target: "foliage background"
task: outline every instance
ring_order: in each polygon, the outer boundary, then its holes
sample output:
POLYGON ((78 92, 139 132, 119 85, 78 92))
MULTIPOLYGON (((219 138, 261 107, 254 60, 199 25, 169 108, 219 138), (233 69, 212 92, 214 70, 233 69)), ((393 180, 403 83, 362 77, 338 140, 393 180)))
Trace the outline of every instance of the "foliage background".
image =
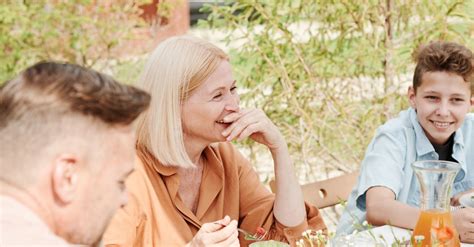
MULTIPOLYGON (((421 44, 434 40, 457 41, 473 50, 474 46, 474 0, 340 0, 227 0, 225 5, 209 5, 203 10, 210 13, 208 20, 200 23, 200 30, 213 30, 206 38, 223 46, 229 52, 238 83, 243 105, 262 108, 281 129, 288 143, 302 183, 330 177, 358 169, 366 148, 376 128, 408 106, 404 95, 410 83, 414 65, 411 59, 412 52, 421 44)), ((146 58, 143 54, 127 53, 136 47, 125 47, 126 42, 135 38, 135 29, 148 26, 139 16, 139 4, 150 2, 146 0, 105 0, 101 1, 87 0, 0 0, 0 83, 11 78, 21 70, 41 60, 56 60, 73 62, 105 72, 126 83, 135 82, 146 58)), ((261 146, 247 141, 237 144, 250 158, 265 181, 273 175, 270 154, 261 146)), ((159 14, 165 17, 171 13, 173 3, 181 4, 177 1, 159 1, 164 6, 159 14)), ((331 213, 325 217, 327 223, 338 221, 331 213)))
MULTIPOLYGON (((383 1, 363 0, 359 1, 305 0, 242 0, 238 1, 228 1, 226 6, 207 6, 210 15, 207 21, 201 23, 202 27, 224 30, 226 34, 224 40, 227 46, 231 48, 231 59, 243 92, 242 101, 245 105, 263 108, 282 130, 288 142, 302 180, 311 181, 335 173, 343 173, 358 169, 366 148, 376 128, 408 106, 405 93, 410 84, 413 69, 412 52, 421 44, 434 40, 446 40, 458 42, 474 49, 474 0, 457 1, 389 0, 383 1)), ((259 165, 260 146, 247 142, 242 145, 249 151, 259 165)))
MULTIPOLYGON (((459 42, 474 49, 474 0, 427 1, 423 0, 362 0, 358 1, 308 0, 228 0, 225 5, 209 5, 203 10, 210 13, 208 20, 200 24, 201 28, 210 29, 221 33, 217 42, 223 42, 231 56, 244 105, 263 108, 280 128, 287 139, 302 181, 310 181, 357 169, 368 143, 377 127, 406 107, 405 91, 410 83, 413 66, 410 55, 416 47, 431 40, 447 40, 459 42)), ((22 69, 39 61, 49 59, 73 62, 108 73, 127 83, 135 81, 146 58, 141 54, 123 54, 124 44, 134 36, 134 29, 148 25, 139 16, 139 4, 149 1, 38 0, 32 1, 0 0, 0 82, 10 78, 22 69)), ((272 169, 268 154, 261 146, 248 142, 236 143, 247 151, 255 166, 264 170, 272 169)), ((161 16, 169 15, 173 2, 164 1, 161 16)))
POLYGON ((0 83, 11 78, 21 70, 42 60, 49 60, 66 61, 101 70, 121 70, 117 49, 128 40, 132 39, 134 28, 146 25, 139 15, 140 11, 138 6, 142 1, 132 1, 122 0, 106 1, 76 0, 72 1, 60 0, 53 1, 43 0, 25 1, 11 0, 0 0, 0 50, 2 54, 0 58, 0 83))

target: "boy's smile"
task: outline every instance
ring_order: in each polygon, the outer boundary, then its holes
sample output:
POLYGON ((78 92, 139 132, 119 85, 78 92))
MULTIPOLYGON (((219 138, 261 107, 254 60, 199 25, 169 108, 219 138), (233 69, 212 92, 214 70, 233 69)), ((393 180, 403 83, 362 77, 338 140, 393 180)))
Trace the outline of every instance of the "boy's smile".
POLYGON ((470 110, 472 104, 471 97, 470 87, 469 83, 464 81, 462 77, 454 73, 442 72, 427 72, 423 75, 421 84, 417 89, 410 88, 408 93, 410 104, 417 112, 417 116, 418 120, 430 142, 436 144, 444 144, 449 138, 462 124, 466 115, 470 110))

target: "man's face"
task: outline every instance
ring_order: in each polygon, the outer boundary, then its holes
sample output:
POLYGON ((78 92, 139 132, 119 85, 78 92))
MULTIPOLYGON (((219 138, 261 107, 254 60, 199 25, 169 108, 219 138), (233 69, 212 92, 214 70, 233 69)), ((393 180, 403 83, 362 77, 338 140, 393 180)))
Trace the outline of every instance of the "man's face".
POLYGON ((449 138, 462 124, 466 115, 470 110, 472 103, 469 83, 465 82, 461 76, 452 73, 442 72, 428 72, 422 75, 422 84, 415 90, 410 87, 409 94, 410 105, 417 111, 417 116, 418 120, 430 142, 436 144, 443 144, 447 142, 449 138))
POLYGON ((135 149, 135 136, 131 127, 116 127, 110 129, 103 134, 101 132, 96 144, 96 155, 91 156, 87 163, 88 169, 84 169, 79 179, 80 189, 78 203, 80 206, 78 208, 77 225, 81 232, 75 242, 86 244, 91 244, 99 241, 113 215, 117 209, 124 206, 127 202, 127 194, 125 186, 125 181, 128 176, 134 169, 135 149))

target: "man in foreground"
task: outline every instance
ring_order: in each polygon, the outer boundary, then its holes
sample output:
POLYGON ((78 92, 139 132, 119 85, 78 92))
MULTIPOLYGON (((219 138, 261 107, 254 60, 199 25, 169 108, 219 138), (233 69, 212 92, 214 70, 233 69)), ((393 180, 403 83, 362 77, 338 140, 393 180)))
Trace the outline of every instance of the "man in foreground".
POLYGON ((132 124, 139 114, 149 106, 150 96, 145 92, 130 86, 122 85, 109 77, 94 71, 76 65, 44 62, 30 67, 0 87, 0 224, 1 230, 0 245, 50 245, 84 244, 91 245, 99 241, 114 211, 128 202, 124 181, 134 168, 135 146, 135 138, 132 124))

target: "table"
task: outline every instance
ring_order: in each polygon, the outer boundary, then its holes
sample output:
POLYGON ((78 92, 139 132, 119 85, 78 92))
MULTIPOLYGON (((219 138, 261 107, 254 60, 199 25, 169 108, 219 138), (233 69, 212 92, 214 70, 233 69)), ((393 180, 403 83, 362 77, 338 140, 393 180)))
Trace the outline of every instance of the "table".
MULTIPOLYGON (((399 240, 409 240, 411 236, 411 231, 406 229, 401 228, 392 226, 384 225, 385 226, 375 227, 370 230, 373 235, 379 237, 377 236, 382 236, 386 243, 391 244, 396 242, 395 237, 399 240)), ((358 234, 364 235, 367 237, 371 237, 368 229, 359 233, 358 234)), ((461 247, 474 247, 474 244, 461 243, 461 247)))

